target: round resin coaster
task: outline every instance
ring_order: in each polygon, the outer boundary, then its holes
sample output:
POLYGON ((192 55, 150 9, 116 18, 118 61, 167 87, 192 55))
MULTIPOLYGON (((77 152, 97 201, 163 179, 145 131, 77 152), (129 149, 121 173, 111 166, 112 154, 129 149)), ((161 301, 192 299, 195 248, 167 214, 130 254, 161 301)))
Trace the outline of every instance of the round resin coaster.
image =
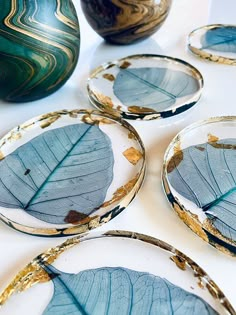
POLYGON ((163 172, 163 181, 166 194, 173 207, 183 221, 197 234, 212 245, 226 253, 236 255, 236 116, 224 117, 211 118, 207 120, 193 124, 185 129, 176 136, 168 147, 165 157, 163 172))
POLYGON ((190 51, 201 58, 219 63, 222 63, 230 65, 236 65, 236 25, 231 25, 218 24, 214 25, 207 25, 197 29, 191 32, 188 39, 188 47, 190 51))
POLYGON ((29 234, 51 236, 59 236, 83 233, 108 221, 121 212, 131 201, 138 191, 143 181, 145 170, 145 154, 143 144, 134 128, 125 121, 96 111, 76 110, 62 110, 37 117, 17 127, 7 134, 0 142, 0 219, 13 228, 29 234))
POLYGON ((145 235, 128 231, 109 231, 102 234, 78 237, 68 240, 64 243, 38 256, 21 271, 3 292, 0 296, 1 314, 6 315, 26 314, 36 315, 69 314, 133 314, 137 315, 150 314, 199 314, 203 315, 230 314, 235 314, 235 311, 221 290, 207 274, 191 259, 170 245, 158 239, 145 235), (13 293, 26 291, 17 295, 13 293), (33 286, 30 290, 25 290, 33 286))
POLYGON ((93 71, 89 78, 87 87, 90 101, 96 107, 104 111, 123 118, 149 120, 161 118, 166 118, 180 113, 190 108, 199 100, 203 84, 203 78, 199 71, 191 65, 182 60, 160 55, 134 55, 111 62, 102 65, 93 71))

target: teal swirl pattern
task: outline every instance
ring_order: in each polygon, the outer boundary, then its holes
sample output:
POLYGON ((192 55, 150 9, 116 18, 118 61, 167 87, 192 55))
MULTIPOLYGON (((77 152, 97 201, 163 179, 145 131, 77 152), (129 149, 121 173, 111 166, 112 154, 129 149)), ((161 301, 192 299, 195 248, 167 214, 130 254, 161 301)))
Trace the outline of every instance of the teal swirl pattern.
POLYGON ((80 33, 79 24, 75 9, 71 0, 10 0, 1 2, 0 19, 0 98, 12 102, 24 102, 31 101, 45 97, 59 89, 67 80, 71 75, 78 61, 80 45, 80 33))

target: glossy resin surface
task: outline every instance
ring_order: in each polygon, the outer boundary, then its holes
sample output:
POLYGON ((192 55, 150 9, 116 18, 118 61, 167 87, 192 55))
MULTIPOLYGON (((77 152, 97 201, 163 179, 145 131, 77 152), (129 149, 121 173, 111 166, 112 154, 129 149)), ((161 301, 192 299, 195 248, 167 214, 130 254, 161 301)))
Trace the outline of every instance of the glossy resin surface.
POLYGON ((220 63, 231 65, 236 65, 236 29, 235 25, 215 24, 217 25, 210 25, 204 26, 191 32, 189 36, 189 41, 188 46, 191 52, 200 57, 204 59, 220 63))
POLYGON ((174 208, 182 219, 199 235, 217 248, 229 253, 236 254, 236 162, 236 139, 232 137, 235 133, 236 127, 235 117, 222 117, 198 123, 189 127, 180 133, 172 142, 167 151, 165 158, 163 177, 165 191, 174 208))
POLYGON ((182 112, 194 106, 200 97, 203 84, 203 79, 199 71, 189 64, 184 61, 165 56, 157 55, 135 55, 110 62, 95 69, 90 76, 88 83, 88 91, 90 100, 95 106, 119 116, 130 119, 141 119, 148 120, 160 118, 166 118, 182 112))
POLYGON ((90 112, 80 110, 63 111, 46 114, 31 120, 13 130, 1 140, 0 181, 0 215, 2 220, 10 226, 23 232, 41 235, 61 235, 82 233, 108 221, 123 210, 135 196, 143 180, 145 167, 145 152, 141 141, 137 133, 129 124, 109 116, 104 116, 98 112, 90 112))
POLYGON ((3 315, 10 313, 14 315, 16 311, 24 312, 26 308, 31 315, 78 314, 174 314, 236 314, 227 299, 211 278, 192 260, 165 242, 149 236, 129 231, 109 231, 70 239, 54 248, 52 248, 38 256, 23 269, 17 275, 0 296, 0 305, 3 305, 1 310, 3 315), (20 294, 16 294, 9 299, 12 294, 21 291, 26 291, 20 294), (18 308, 14 308, 17 302, 18 308), (26 289, 33 286, 30 290, 26 289))

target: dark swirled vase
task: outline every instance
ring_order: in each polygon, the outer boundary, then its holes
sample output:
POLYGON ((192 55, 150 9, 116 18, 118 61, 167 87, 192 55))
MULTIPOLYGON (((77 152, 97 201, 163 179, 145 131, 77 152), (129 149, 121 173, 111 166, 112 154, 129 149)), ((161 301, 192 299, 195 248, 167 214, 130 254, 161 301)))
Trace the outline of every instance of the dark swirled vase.
POLYGON ((80 45, 80 33, 79 24, 76 11, 71 0, 7 0, 1 1, 0 18, 0 99, 13 102, 22 102, 33 101, 45 97, 59 89, 67 80, 71 75, 74 70, 78 60, 80 45))
POLYGON ((95 31, 107 41, 118 44, 128 44, 146 38, 156 32, 164 22, 169 12, 171 6, 172 0, 94 0, 81 0, 81 6, 86 18, 88 22, 95 31))

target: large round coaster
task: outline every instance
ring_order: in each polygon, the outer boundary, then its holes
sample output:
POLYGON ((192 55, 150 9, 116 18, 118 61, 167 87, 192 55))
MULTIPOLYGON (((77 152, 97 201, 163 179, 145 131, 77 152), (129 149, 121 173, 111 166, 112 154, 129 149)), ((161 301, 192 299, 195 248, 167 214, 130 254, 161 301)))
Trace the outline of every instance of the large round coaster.
POLYGON ((166 152, 164 160, 163 176, 164 188, 167 196, 173 207, 183 221, 196 233, 205 240, 222 251, 234 255, 236 254, 236 116, 231 117, 223 117, 211 118, 207 120, 193 124, 182 131, 173 139, 166 152))
POLYGON ((64 110, 39 116, 17 127, 7 134, 0 142, 0 219, 13 228, 23 232, 38 235, 59 236, 83 233, 108 221, 122 211, 131 201, 138 191, 143 181, 145 170, 145 154, 143 144, 134 128, 126 122, 114 117, 94 111, 78 110, 64 110))
POLYGON ((235 311, 221 290, 207 274, 191 259, 170 245, 158 239, 142 234, 126 231, 109 231, 103 234, 86 236, 81 238, 76 237, 67 241, 61 245, 50 249, 37 257, 20 272, 0 296, 0 304, 7 302, 1 309, 1 314, 5 315, 28 314, 34 315, 71 314, 133 314, 137 315, 150 314, 199 314, 203 315, 230 314, 235 314, 235 311), (14 293, 25 290, 34 285, 30 290, 14 296, 8 301, 9 297, 14 293))
POLYGON ((197 29, 193 31, 189 34, 188 43, 188 47, 190 51, 196 55, 201 58, 219 63, 222 63, 230 65, 236 65, 236 26, 234 25, 214 24, 216 25, 207 25, 197 29))
POLYGON ((199 100, 203 84, 203 78, 199 71, 191 65, 182 60, 160 55, 134 55, 111 62, 102 65, 93 71, 89 78, 87 87, 90 101, 94 106, 99 108, 106 112, 129 119, 141 119, 148 120, 160 118, 166 118, 180 113, 190 108, 199 100))

